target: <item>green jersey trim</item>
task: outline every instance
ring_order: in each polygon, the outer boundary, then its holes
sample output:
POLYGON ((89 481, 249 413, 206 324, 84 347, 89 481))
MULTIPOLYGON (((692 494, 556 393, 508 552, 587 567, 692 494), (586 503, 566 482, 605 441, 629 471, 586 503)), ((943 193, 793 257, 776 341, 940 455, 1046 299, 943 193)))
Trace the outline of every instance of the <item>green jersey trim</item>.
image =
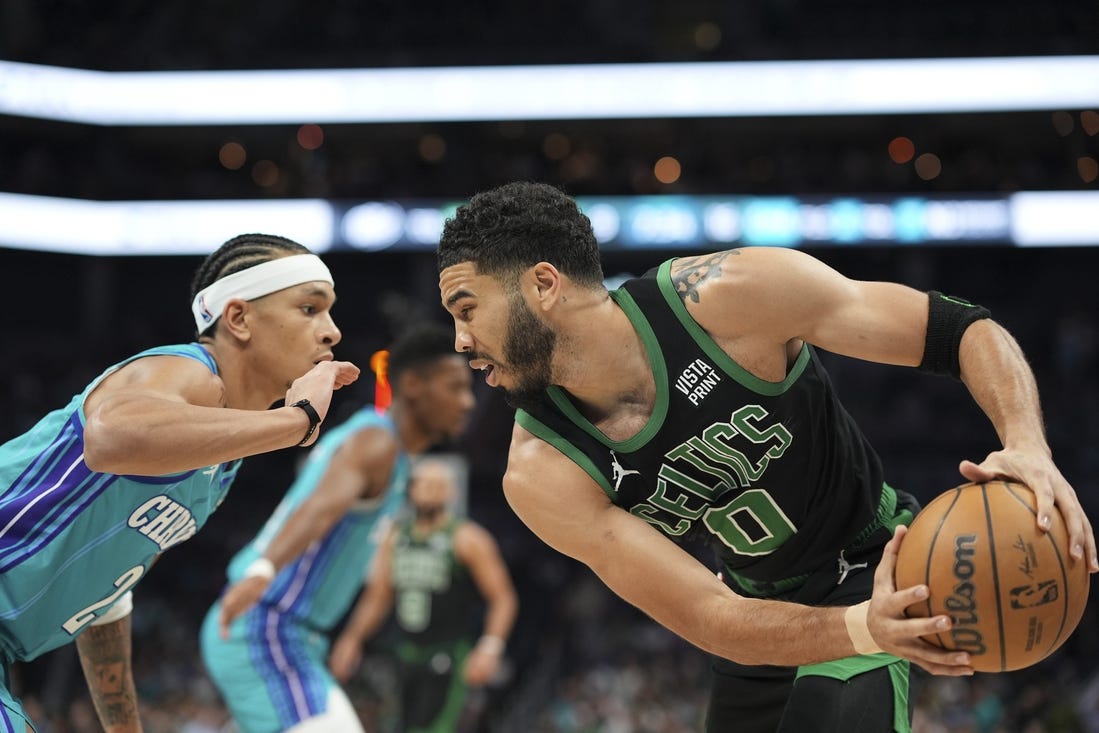
POLYGON ((547 390, 548 396, 566 418, 605 446, 623 453, 630 453, 640 449, 661 429, 669 407, 669 393, 667 369, 663 354, 651 326, 632 297, 624 290, 620 289, 609 293, 615 302, 621 307, 641 339, 647 353, 655 384, 656 396, 652 414, 646 424, 637 434, 623 441, 614 441, 609 438, 582 415, 559 387, 551 385, 547 390))
POLYGON ((809 675, 823 676, 845 682, 858 675, 887 666, 893 690, 894 704, 893 733, 911 733, 908 713, 910 690, 910 664, 907 660, 882 652, 875 654, 849 657, 816 664, 799 667, 796 674, 797 678, 809 675))
POLYGON ((683 301, 675 289, 670 272, 672 260, 668 260, 661 265, 656 278, 662 294, 681 324, 709 357, 722 369, 741 385, 761 395, 772 396, 783 394, 795 383, 809 362, 810 352, 808 345, 804 343, 797 359, 782 382, 768 382, 753 375, 738 364, 721 349, 689 313, 683 301))
POLYGON ((550 444, 564 455, 575 463, 592 477, 612 502, 617 498, 616 493, 605 476, 586 454, 566 439, 528 413, 522 410, 517 410, 515 418, 516 423, 538 438, 550 444))

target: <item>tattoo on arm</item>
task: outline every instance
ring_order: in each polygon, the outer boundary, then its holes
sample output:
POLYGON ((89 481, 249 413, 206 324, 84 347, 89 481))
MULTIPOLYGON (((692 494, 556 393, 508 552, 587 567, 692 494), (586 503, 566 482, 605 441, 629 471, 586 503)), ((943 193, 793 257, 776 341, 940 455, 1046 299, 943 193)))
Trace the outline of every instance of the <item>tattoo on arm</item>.
POLYGON ((131 644, 130 619, 128 616, 113 623, 88 627, 77 638, 77 646, 81 663, 92 699, 101 722, 106 730, 141 730, 131 663, 131 644))
POLYGON ((684 302, 689 299, 698 304, 700 298, 698 287, 707 277, 718 277, 721 273, 721 264, 729 255, 739 255, 740 251, 734 249, 703 256, 683 258, 676 261, 673 265, 671 277, 676 290, 684 302))

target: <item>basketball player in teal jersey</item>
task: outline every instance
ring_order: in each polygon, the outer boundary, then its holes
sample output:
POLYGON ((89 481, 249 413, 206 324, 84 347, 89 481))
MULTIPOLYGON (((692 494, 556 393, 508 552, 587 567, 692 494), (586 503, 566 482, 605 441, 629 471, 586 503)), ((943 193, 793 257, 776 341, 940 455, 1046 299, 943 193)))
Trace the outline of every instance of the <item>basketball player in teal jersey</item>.
POLYGON ((548 544, 590 566, 612 590, 717 659, 708 722, 711 731, 908 731, 908 659, 937 674, 972 674, 967 654, 937 649, 919 637, 949 628, 949 617, 907 619, 903 609, 927 595, 926 587, 895 589, 892 570, 914 502, 885 485, 879 458, 839 402, 813 349, 960 377, 995 427, 1004 445, 980 462, 959 464, 967 480, 1013 477, 1034 489, 1042 528, 1056 504, 1068 522, 1072 559, 1099 570, 1093 533, 1075 493, 1053 463, 1046 443, 1034 378, 1014 339, 980 307, 891 283, 851 281, 803 252, 771 248, 749 248, 674 260, 608 294, 590 223, 570 198, 549 186, 518 182, 476 196, 446 223, 438 250, 441 298, 456 323, 456 347, 520 408, 517 414, 503 491, 521 519, 548 544), (719 562, 716 574, 676 545, 697 539, 711 545, 719 562))
POLYGON ((401 730, 407 733, 455 733, 462 713, 468 686, 483 686, 494 678, 518 610, 517 596, 495 540, 484 528, 469 520, 460 520, 449 512, 456 484, 452 468, 439 460, 425 459, 416 466, 408 494, 414 515, 394 526, 379 550, 369 584, 333 648, 329 663, 336 679, 347 680, 360 661, 363 641, 374 635, 393 609, 401 637, 397 649, 400 667, 401 730), (470 610, 478 596, 484 600, 485 612, 479 638, 471 624, 470 610))
POLYGON ((383 521, 404 503, 410 456, 461 433, 474 404, 467 360, 453 352, 453 333, 442 326, 422 326, 401 336, 390 349, 387 375, 393 387, 393 402, 384 416, 377 414, 372 404, 362 408, 346 422, 326 433, 311 454, 302 471, 258 536, 235 556, 228 569, 230 587, 207 613, 201 634, 203 659, 240 729, 246 733, 361 731, 359 721, 347 698, 327 670, 328 631, 343 617, 361 589, 370 560, 386 526, 383 521))
MULTIPOLYGON (((209 256, 195 274, 191 303, 199 335, 196 343, 151 348, 110 367, 65 407, 50 413, 24 434, 0 446, 0 649, 4 661, 28 660, 75 639, 92 699, 106 731, 141 731, 130 659, 131 588, 146 574, 159 553, 193 536, 225 497, 243 456, 314 442, 334 390, 355 380, 359 370, 349 363, 331 361, 340 333, 329 314, 335 298, 331 274, 320 259, 292 240, 257 234, 235 237, 209 256), (267 409, 281 399, 287 406, 267 409)), ((32 725, 9 691, 6 674, 0 692, 0 730, 21 733, 32 725)))

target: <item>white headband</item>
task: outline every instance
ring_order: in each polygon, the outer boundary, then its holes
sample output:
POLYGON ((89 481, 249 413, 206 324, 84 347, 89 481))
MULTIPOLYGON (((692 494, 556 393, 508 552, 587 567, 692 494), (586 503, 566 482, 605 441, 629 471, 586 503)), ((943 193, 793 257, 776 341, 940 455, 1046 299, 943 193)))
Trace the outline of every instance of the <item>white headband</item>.
POLYGON ((298 284, 320 280, 334 285, 330 271, 320 258, 312 254, 303 254, 279 258, 259 264, 221 278, 197 293, 192 303, 192 310, 197 328, 200 333, 218 319, 230 299, 252 300, 298 284))

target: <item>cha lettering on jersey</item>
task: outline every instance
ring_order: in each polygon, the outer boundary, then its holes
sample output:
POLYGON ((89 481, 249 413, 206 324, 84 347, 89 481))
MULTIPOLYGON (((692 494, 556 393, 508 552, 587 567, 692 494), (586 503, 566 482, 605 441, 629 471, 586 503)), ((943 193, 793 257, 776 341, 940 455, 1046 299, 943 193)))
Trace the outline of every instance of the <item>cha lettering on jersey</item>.
POLYGON ((693 405, 698 406, 721 380, 721 376, 713 366, 701 359, 694 359, 680 374, 677 378, 675 384, 676 389, 685 395, 693 405))
POLYGON ((666 453, 657 476, 655 489, 646 500, 631 507, 630 511, 670 536, 683 536, 700 520, 712 535, 738 554, 756 556, 770 554, 796 531, 796 527, 765 489, 764 474, 771 462, 782 457, 793 441, 793 435, 781 422, 771 419, 769 413, 760 405, 746 405, 733 412, 728 421, 717 421, 666 453))
POLYGON ((159 495, 145 502, 136 508, 129 518, 128 525, 137 530, 159 546, 161 552, 192 537, 197 531, 196 521, 188 508, 164 495, 159 495))

